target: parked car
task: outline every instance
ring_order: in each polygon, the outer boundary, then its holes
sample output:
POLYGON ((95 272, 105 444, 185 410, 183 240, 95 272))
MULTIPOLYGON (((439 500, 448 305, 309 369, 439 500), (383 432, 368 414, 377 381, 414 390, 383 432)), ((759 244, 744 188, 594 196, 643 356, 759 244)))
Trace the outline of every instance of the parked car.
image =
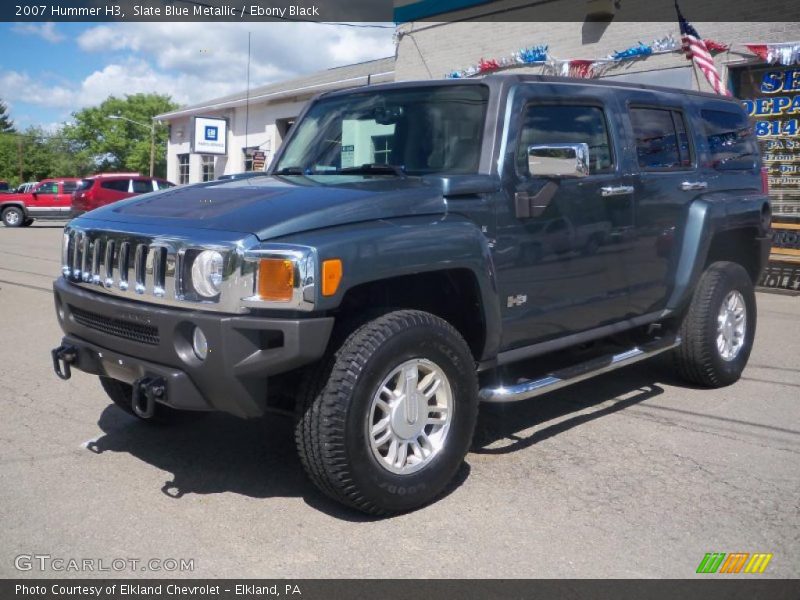
POLYGON ((326 93, 308 105, 276 157, 271 173, 247 186, 216 182, 179 188, 160 198, 143 198, 95 211, 70 223, 64 235, 63 274, 54 284, 56 314, 65 336, 51 354, 57 375, 68 379, 72 367, 97 376, 112 401, 144 422, 165 421, 186 410, 223 412, 253 418, 276 408, 297 414, 295 437, 302 464, 313 482, 335 501, 378 516, 415 509, 438 497, 457 473, 470 446, 480 403, 517 402, 662 353, 670 353, 676 374, 694 385, 717 388, 737 382, 752 350, 756 324, 755 284, 769 257, 770 205, 754 130, 738 101, 717 95, 613 82, 497 74, 480 80, 404 82, 326 93), (519 251, 538 244, 541 249, 522 261, 519 251))
POLYGON ((111 173, 109 174, 99 174, 83 179, 74 194, 72 202, 71 216, 75 217, 94 209, 126 198, 145 193, 166 189, 176 185, 162 179, 142 176, 137 173, 111 173))
POLYGON ((27 182, 23 183, 16 187, 13 191, 16 193, 29 193, 37 186, 39 182, 27 182))
POLYGON ((3 195, 0 199, 0 217, 6 227, 30 226, 35 219, 48 220, 68 219, 71 207, 72 193, 77 187, 79 179, 75 178, 56 178, 42 180, 28 193, 12 193, 3 195))

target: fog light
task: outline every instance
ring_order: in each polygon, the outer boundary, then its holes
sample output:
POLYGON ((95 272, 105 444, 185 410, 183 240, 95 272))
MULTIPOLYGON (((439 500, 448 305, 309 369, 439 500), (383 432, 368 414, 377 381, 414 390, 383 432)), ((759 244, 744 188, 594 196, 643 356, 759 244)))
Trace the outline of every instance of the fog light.
POLYGON ((201 360, 205 360, 208 354, 208 344, 206 336, 199 327, 195 327, 192 336, 192 344, 195 355, 201 360))

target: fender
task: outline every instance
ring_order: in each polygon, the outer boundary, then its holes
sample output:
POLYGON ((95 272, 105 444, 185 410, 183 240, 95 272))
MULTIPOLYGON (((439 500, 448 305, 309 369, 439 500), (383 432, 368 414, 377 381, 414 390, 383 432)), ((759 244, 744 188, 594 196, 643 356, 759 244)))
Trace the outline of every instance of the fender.
POLYGON ((318 309, 332 310, 338 307, 347 291, 359 285, 401 276, 455 269, 467 269, 473 274, 478 284, 486 336, 481 360, 495 356, 499 346, 502 328, 501 311, 497 291, 495 270, 487 238, 472 221, 451 213, 448 217, 432 216, 418 216, 351 224, 307 232, 278 240, 282 242, 303 244, 317 247, 319 261, 336 257, 343 261, 343 278, 335 296, 318 298, 318 309))
POLYGON ((14 206, 20 208, 27 219, 28 216, 28 211, 26 205, 22 202, 18 200, 0 200, 0 213, 8 207, 14 206))
POLYGON ((718 193, 712 193, 699 196, 690 203, 684 228, 680 250, 676 263, 674 278, 675 285, 665 308, 669 312, 678 312, 690 301, 692 293, 703 272, 713 237, 719 232, 747 227, 756 227, 762 236, 769 235, 764 230, 762 211, 763 207, 768 204, 768 198, 761 194, 734 198, 718 193))

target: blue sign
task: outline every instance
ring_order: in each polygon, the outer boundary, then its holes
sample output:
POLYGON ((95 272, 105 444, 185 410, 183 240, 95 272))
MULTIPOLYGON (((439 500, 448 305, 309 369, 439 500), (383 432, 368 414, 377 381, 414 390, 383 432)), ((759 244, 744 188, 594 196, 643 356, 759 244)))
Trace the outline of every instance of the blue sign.
POLYGON ((205 126, 205 130, 204 137, 206 141, 218 141, 218 126, 205 126))

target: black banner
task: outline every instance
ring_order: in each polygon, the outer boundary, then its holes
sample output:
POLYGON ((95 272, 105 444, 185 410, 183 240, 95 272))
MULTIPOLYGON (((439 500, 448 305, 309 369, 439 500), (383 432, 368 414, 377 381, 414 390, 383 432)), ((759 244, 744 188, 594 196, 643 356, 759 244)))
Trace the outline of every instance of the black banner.
POLYGON ((205 600, 210 599, 233 600, 273 599, 332 600, 551 600, 561 598, 576 600, 674 600, 711 600, 740 598, 750 600, 796 600, 800 594, 800 582, 796 580, 778 580, 754 579, 750 576, 716 578, 710 575, 707 579, 687 580, 392 580, 115 580, 5 580, 0 583, 0 597, 5 600, 28 598, 40 600, 120 600, 205 600))
MULTIPOLYGON (((142 22, 173 21, 303 21, 363 23, 425 21, 448 22, 466 20, 504 22, 621 22, 677 22, 674 0, 473 0, 90 0, 17 0, 0 3, 0 21, 54 22, 71 21, 89 22, 116 21, 142 22)), ((681 11, 693 22, 780 22, 789 25, 800 20, 800 3, 780 0, 681 0, 681 11)))

